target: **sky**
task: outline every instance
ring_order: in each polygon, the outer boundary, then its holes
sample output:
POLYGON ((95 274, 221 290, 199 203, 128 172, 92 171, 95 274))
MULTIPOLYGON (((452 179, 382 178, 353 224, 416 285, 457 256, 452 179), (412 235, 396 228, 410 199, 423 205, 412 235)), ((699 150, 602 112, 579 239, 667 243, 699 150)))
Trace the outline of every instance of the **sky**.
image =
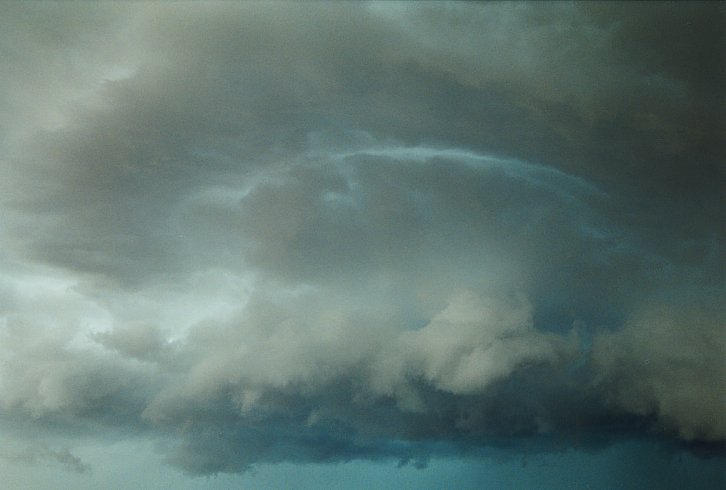
POLYGON ((726 10, 722 3, 418 2, 266 3, 244 2, 3 2, 0 9, 0 473, 9 488, 36 490, 63 488, 283 489, 287 488, 714 489, 726 487, 726 176, 726 10))

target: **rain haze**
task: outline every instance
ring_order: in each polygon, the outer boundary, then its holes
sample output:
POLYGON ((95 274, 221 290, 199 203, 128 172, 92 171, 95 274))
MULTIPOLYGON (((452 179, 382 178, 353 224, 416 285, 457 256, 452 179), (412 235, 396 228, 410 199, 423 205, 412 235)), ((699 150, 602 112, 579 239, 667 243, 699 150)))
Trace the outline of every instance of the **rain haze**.
POLYGON ((164 488, 173 489, 414 489, 718 489, 726 487, 726 10, 723 3, 394 2, 290 3, 264 2, 7 2, 0 8, 0 487, 19 490, 164 488))

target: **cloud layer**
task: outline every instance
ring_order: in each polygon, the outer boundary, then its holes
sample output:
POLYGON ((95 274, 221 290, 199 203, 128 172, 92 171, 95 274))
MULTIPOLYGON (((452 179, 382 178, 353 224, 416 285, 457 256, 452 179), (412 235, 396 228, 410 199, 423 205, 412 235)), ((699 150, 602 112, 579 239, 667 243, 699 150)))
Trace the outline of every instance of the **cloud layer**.
MULTIPOLYGON (((724 10, 717 4, 637 5, 595 4, 386 4, 257 4, 9 5, 3 18, 0 99, 0 423, 15 424, 28 436, 63 431, 87 435, 155 438, 169 461, 192 473, 238 472, 260 462, 325 462, 388 457, 423 465, 429 456, 528 445, 550 452, 573 446, 592 448, 628 438, 651 438, 721 452, 726 442, 723 183, 724 10)), ((86 467, 69 452, 44 449, 37 454, 80 471, 86 467)))

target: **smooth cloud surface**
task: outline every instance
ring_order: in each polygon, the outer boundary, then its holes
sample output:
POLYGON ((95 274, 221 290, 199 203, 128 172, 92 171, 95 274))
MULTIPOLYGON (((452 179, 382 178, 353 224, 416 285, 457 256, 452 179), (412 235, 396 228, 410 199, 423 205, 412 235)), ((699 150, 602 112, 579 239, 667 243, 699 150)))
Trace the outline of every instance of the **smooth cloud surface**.
MULTIPOLYGON (((264 462, 326 462, 386 458, 415 461, 496 447, 514 451, 523 440, 549 452, 580 443, 589 448, 632 438, 651 438, 721 454, 726 443, 723 183, 723 10, 718 5, 490 4, 382 4, 11 4, 0 22, 3 42, 0 135, 0 422, 28 440, 60 432, 95 437, 153 438, 166 458, 190 473, 238 472, 264 462)), ((36 445, 35 455, 84 472, 87 467, 71 453, 36 445)))

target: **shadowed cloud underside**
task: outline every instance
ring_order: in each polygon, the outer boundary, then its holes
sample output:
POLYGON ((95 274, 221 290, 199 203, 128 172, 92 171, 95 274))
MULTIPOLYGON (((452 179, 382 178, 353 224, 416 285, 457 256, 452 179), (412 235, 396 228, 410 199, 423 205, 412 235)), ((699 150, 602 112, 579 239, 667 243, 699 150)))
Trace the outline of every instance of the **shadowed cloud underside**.
POLYGON ((259 463, 331 463, 358 460, 392 460, 424 467, 431 458, 560 453, 605 451, 613 444, 648 444, 721 461, 726 443, 726 354, 724 260, 724 8, 717 3, 645 4, 575 3, 167 3, 93 4, 7 3, 0 21, 0 322, 0 425, 18 444, 0 448, 1 461, 56 465, 81 474, 90 469, 74 452, 42 441, 153 440, 160 459, 193 475, 245 472, 259 463))

